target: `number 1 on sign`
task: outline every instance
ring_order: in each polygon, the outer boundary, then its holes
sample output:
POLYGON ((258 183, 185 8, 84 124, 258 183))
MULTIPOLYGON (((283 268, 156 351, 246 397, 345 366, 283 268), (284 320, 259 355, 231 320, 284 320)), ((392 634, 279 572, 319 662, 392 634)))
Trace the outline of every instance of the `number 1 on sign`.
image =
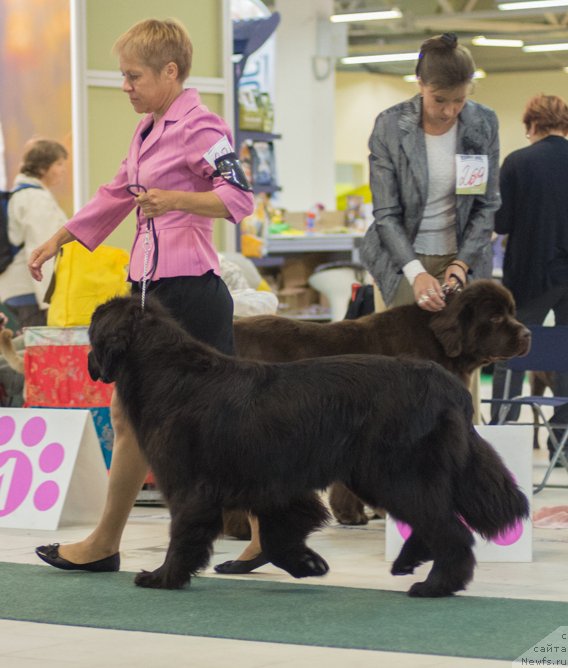
POLYGON ((16 458, 8 458, 0 467, 0 512, 4 511, 6 507, 8 499, 8 495, 10 490, 16 467, 16 458))

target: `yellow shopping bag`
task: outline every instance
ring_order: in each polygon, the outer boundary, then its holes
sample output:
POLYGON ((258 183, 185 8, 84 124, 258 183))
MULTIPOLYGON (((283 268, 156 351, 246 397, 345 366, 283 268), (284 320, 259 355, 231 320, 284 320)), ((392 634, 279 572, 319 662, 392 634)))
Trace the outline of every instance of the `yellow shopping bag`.
POLYGON ((54 283, 52 287, 47 318, 47 326, 61 327, 89 325, 93 311, 100 304, 115 296, 124 296, 130 293, 130 284, 127 280, 129 256, 126 250, 103 245, 90 252, 76 240, 63 246, 57 258, 54 274, 54 283))

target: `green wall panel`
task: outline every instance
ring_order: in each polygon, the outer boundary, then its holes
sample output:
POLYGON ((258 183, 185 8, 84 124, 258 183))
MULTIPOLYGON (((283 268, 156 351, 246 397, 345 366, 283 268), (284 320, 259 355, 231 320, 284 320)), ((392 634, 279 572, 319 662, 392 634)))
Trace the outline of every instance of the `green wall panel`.
MULTIPOLYGON (((135 128, 141 117, 133 111, 125 94, 119 89, 93 87, 88 90, 89 127, 88 143, 89 149, 89 194, 92 195, 100 185, 109 182, 114 176, 127 153, 131 138, 135 128)), ((112 233, 105 243, 130 250, 135 222, 133 213, 112 233)))
POLYGON ((137 21, 149 18, 176 18, 184 24, 191 38, 194 49, 192 75, 203 77, 222 77, 222 4, 221 0, 144 0, 87 0, 87 65, 89 69, 118 71, 117 58, 112 53, 112 46, 118 37, 137 21))

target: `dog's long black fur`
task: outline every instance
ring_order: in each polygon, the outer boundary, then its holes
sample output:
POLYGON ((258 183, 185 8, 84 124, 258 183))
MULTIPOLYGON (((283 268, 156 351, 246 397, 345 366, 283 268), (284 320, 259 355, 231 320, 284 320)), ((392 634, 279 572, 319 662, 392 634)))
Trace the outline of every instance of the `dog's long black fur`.
POLYGON ((470 394, 456 378, 435 363, 362 355, 328 357, 283 364, 269 364, 229 358, 194 340, 170 318, 159 304, 149 299, 143 312, 137 298, 116 298, 96 309, 89 331, 92 348, 88 361, 92 378, 115 383, 117 391, 171 512, 171 539, 164 564, 152 572, 140 572, 134 581, 144 587, 179 588, 208 563, 213 542, 221 530, 222 508, 242 508, 258 516, 263 553, 274 564, 296 577, 326 574, 328 565, 304 543, 308 535, 324 523, 328 513, 313 491, 325 489, 332 481, 340 480, 371 506, 382 507, 414 529, 393 566, 394 574, 411 573, 418 564, 433 558, 433 567, 425 581, 411 585, 411 596, 446 596, 464 588, 474 575, 473 536, 458 516, 483 536, 492 537, 528 513, 528 504, 494 450, 471 427, 472 409, 470 394))

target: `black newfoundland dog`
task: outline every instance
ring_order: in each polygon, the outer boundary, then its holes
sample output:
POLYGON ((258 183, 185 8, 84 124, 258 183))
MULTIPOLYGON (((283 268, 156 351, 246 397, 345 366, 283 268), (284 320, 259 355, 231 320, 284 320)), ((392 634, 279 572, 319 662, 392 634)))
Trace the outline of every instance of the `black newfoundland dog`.
POLYGON ((494 450, 476 434, 471 425, 472 407, 469 393, 457 379, 435 363, 362 355, 313 359, 283 364, 269 364, 227 357, 194 340, 170 318, 161 306, 149 299, 143 312, 138 298, 115 298, 96 309, 89 331, 92 348, 88 365, 92 378, 114 383, 171 512, 171 538, 165 561, 156 571, 137 574, 136 585, 157 588, 180 588, 209 561, 213 542, 222 530, 222 508, 241 508, 259 517, 262 548, 268 560, 297 578, 327 573, 327 562, 304 543, 308 535, 327 520, 327 511, 315 493, 339 479, 371 506, 383 507, 414 530, 391 569, 394 574, 410 573, 426 559, 435 562, 426 580, 410 587, 412 596, 442 597, 463 589, 473 576, 472 529, 490 538, 528 514, 528 504, 494 450))

